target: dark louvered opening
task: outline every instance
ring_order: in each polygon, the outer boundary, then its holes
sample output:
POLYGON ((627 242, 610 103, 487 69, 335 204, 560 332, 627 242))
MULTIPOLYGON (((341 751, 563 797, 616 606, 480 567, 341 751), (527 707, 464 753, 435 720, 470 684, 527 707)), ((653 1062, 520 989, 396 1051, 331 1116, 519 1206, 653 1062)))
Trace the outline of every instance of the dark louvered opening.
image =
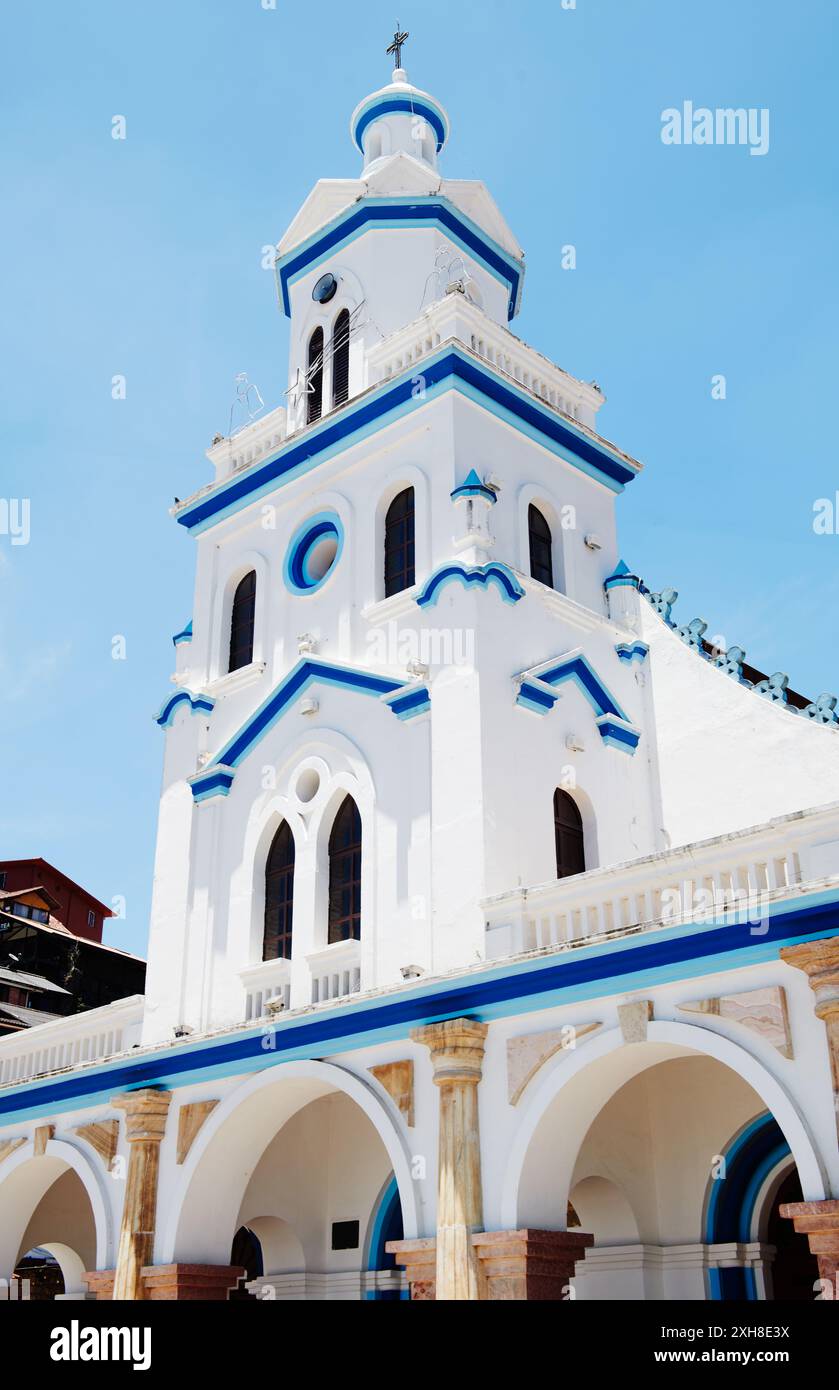
POLYGON ((307 376, 307 424, 321 419, 323 405, 323 372, 324 336, 322 328, 318 327, 313 332, 309 342, 307 376))
POLYGON ((539 509, 531 504, 528 510, 528 524, 531 577, 553 589, 554 585, 552 561, 552 538, 550 528, 547 521, 539 509))
POLYGON ((295 854, 294 839, 288 823, 284 821, 275 835, 266 864, 263 960, 282 958, 291 959, 292 950, 293 893, 295 854))
POLYGON ((338 315, 334 323, 332 342, 332 394, 333 406, 339 406, 347 401, 349 392, 349 362, 350 316, 348 310, 344 309, 338 315))

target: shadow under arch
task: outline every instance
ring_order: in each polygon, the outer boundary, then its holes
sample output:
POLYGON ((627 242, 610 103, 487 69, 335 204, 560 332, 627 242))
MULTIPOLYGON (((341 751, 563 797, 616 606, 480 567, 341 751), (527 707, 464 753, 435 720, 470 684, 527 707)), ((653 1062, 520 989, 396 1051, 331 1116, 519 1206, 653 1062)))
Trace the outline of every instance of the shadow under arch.
POLYGON ((171 1195, 166 1222, 159 1235, 156 1262, 227 1263, 241 1203, 256 1162, 282 1127, 309 1102, 339 1091, 359 1106, 375 1129, 387 1153, 398 1187, 407 1238, 416 1236, 418 1219, 408 1152, 394 1124, 372 1089, 356 1075, 331 1064, 313 1061, 290 1061, 273 1068, 268 1061, 265 1069, 236 1088, 216 1108, 199 1133, 171 1195))
POLYGON ((662 1021, 649 1024, 647 1042, 625 1045, 619 1028, 610 1029, 573 1052, 561 1052, 544 1065, 529 1082, 521 1101, 522 1114, 508 1156, 501 1197, 501 1230, 549 1224, 557 1229, 565 1229, 570 1185, 576 1159, 590 1126, 607 1102, 633 1077, 662 1061, 699 1054, 715 1059, 735 1072, 754 1090, 775 1119, 796 1162, 805 1200, 822 1200, 827 1193, 824 1165, 801 1115, 784 1088, 752 1054, 728 1039, 692 1024, 662 1021), (546 1201, 550 1209, 546 1221, 546 1201))

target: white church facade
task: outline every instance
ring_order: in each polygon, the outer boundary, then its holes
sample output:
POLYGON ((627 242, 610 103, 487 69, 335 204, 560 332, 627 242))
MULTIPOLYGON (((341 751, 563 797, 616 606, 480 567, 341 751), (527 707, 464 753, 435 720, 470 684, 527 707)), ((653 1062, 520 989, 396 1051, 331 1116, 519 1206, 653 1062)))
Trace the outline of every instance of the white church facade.
POLYGON ((65 1298, 348 1300, 375 1299, 785 1299, 839 1292, 839 721, 833 696, 800 697, 783 675, 756 672, 740 647, 718 648, 669 591, 653 593, 620 553, 616 511, 641 466, 600 432, 601 389, 572 377, 512 333, 524 281, 524 253, 483 183, 448 179, 438 164, 450 130, 445 109, 397 68, 390 83, 358 105, 350 126, 363 166, 357 178, 319 180, 277 248, 276 285, 290 324, 288 405, 248 419, 208 451, 214 477, 174 512, 197 546, 193 617, 174 638, 177 672, 156 716, 165 742, 146 995, 0 1040, 0 1275, 9 1281, 30 1249, 48 1250, 60 1266, 65 1298))

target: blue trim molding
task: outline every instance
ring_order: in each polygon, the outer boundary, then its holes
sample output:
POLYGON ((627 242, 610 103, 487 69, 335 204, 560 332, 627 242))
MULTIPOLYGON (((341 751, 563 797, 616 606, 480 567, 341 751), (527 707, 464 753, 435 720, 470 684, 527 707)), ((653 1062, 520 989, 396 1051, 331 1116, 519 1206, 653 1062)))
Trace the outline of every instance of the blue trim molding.
POLYGON ((416 600, 419 607, 424 608, 436 604, 441 589, 450 582, 457 581, 465 587, 478 586, 487 589, 492 585, 497 588, 506 603, 517 603, 524 595, 524 590, 509 567, 499 562, 491 562, 482 566, 468 566, 458 562, 453 562, 436 569, 425 583, 416 600))
POLYGON ((188 1043, 177 1044, 38 1082, 30 1081, 0 1089, 0 1125, 107 1103, 116 1091, 149 1086, 171 1088, 256 1072, 292 1060, 321 1058, 407 1038, 418 1025, 466 1015, 485 1022, 668 983, 777 959, 780 947, 836 935, 839 891, 835 890, 787 903, 769 905, 764 934, 752 936, 733 913, 707 924, 690 923, 528 960, 510 962, 434 982, 276 1020, 273 1024, 269 1049, 264 1026, 188 1043))
MULTIPOLYGON (((710 1178, 706 1204, 705 1239, 707 1244, 749 1243, 752 1239, 757 1199, 767 1177, 792 1152, 772 1113, 766 1112, 749 1124, 735 1137, 722 1154, 725 1165, 721 1176, 710 1178)), ((741 1267, 729 1267, 708 1270, 710 1297, 720 1301, 739 1300, 756 1301, 758 1296, 753 1270, 741 1267)))
POLYGON ((193 621, 191 618, 183 629, 172 637, 173 645, 177 646, 183 643, 191 642, 193 635, 193 621))
POLYGON ((522 673, 516 704, 537 714, 545 714, 551 710, 559 699, 558 687, 570 680, 576 685, 593 709, 598 730, 605 744, 633 754, 640 740, 640 732, 630 721, 603 681, 581 650, 577 649, 522 673))
POLYGON ((180 690, 167 699, 154 717, 157 724, 163 728, 171 727, 176 710, 183 704, 187 704, 191 714, 202 713, 210 714, 216 705, 213 698, 204 694, 194 696, 185 690, 180 690))
POLYGON ((584 432, 514 383, 505 380, 486 363, 473 356, 465 347, 447 345, 380 387, 367 392, 317 426, 305 430, 270 456, 187 503, 176 512, 177 523, 198 534, 359 442, 419 409, 449 390, 453 389, 616 493, 635 477, 639 468, 603 441, 584 432), (421 367, 426 390, 419 396, 415 388, 416 374, 421 367))
POLYGON ((523 277, 523 265, 449 200, 439 195, 421 196, 368 197, 353 203, 343 210, 329 223, 276 261, 275 266, 286 316, 291 317, 290 287, 303 276, 322 265, 360 236, 377 228, 410 230, 420 228, 440 230, 461 249, 508 289, 508 319, 515 317, 519 310, 523 277))
POLYGON ((631 572, 624 561, 620 560, 615 570, 604 582, 604 587, 607 592, 614 588, 629 587, 639 590, 641 586, 641 579, 631 572))
POLYGON ((353 115, 351 126, 352 137, 359 151, 363 154, 363 136, 370 124, 388 115, 403 114, 424 118, 431 125, 436 137, 436 153, 440 153, 449 135, 449 126, 445 111, 430 98, 415 94, 405 95, 383 92, 373 96, 361 105, 353 115))
POLYGON ((307 595, 316 592, 332 574, 340 559, 344 542, 344 528, 338 515, 333 511, 323 511, 308 518, 297 530, 292 537, 287 550, 283 571, 284 581, 290 592, 297 595, 307 595), (324 572, 318 576, 310 570, 312 557, 319 545, 328 540, 334 541, 336 547, 334 557, 324 572))
POLYGON ((649 654, 649 645, 639 639, 631 643, 616 644, 615 649, 618 658, 623 662, 629 664, 636 660, 641 665, 649 654))
POLYGON ((199 802, 230 793, 236 769, 299 697, 312 685, 328 686, 352 690, 379 698, 383 697, 395 714, 402 720, 418 715, 429 707, 429 695, 427 687, 378 675, 369 671, 311 657, 302 657, 242 727, 215 757, 210 765, 189 779, 194 799, 199 802), (393 696, 404 697, 394 703, 393 696))

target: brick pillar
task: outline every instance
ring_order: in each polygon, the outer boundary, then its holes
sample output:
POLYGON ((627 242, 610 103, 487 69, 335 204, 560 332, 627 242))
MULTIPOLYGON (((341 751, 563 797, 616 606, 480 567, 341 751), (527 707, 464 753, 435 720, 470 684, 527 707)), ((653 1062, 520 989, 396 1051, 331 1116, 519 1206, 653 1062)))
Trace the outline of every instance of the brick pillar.
POLYGON ((411 1039, 430 1048, 434 1083, 439 1089, 438 1183, 435 1298, 439 1300, 478 1300, 480 1273, 471 1235, 481 1230, 483 1222, 481 1168, 477 1089, 481 1076, 487 1026, 463 1017, 412 1030, 411 1039))
POLYGON ((421 1238, 412 1240, 401 1240, 388 1242, 386 1246, 387 1252, 393 1254, 397 1264, 405 1269, 412 1301, 434 1301, 436 1297, 436 1242, 434 1238, 421 1238))
POLYGON ((839 936, 780 949, 780 956, 787 964, 805 972, 814 995, 815 1014, 825 1023, 832 1076, 837 1132, 839 1136, 839 936))
POLYGON ((89 1271, 82 1276, 89 1294, 93 1294, 97 1301, 112 1300, 115 1274, 115 1270, 105 1270, 103 1271, 89 1271))
POLYGON ((124 1111, 126 1119, 126 1136, 129 1146, 129 1158, 113 1292, 113 1300, 142 1300, 146 1296, 142 1280, 142 1270, 152 1262, 156 1219, 160 1144, 163 1138, 172 1092, 144 1089, 122 1094, 112 1099, 113 1106, 124 1111))
POLYGON ((486 1297, 490 1300, 560 1301, 568 1298, 568 1285, 574 1274, 576 1262, 584 1258, 586 1247, 594 1245, 594 1235, 577 1232, 538 1230, 528 1228, 514 1231, 484 1232, 472 1237, 486 1285, 486 1297))
POLYGON ((794 1220, 796 1232, 807 1235, 810 1249, 817 1259, 820 1278, 830 1282, 834 1298, 839 1298, 839 1199, 783 1204, 780 1208, 781 1217, 794 1220))

